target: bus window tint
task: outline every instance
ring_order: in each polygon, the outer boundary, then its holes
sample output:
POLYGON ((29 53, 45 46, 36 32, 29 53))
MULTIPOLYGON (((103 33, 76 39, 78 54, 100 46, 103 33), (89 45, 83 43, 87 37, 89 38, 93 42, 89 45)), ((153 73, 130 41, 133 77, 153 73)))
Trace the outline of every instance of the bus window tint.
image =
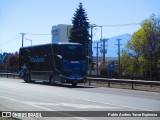
POLYGON ((62 45, 62 50, 63 54, 67 55, 65 54, 69 55, 68 54, 72 55, 77 54, 75 55, 80 54, 84 54, 82 47, 82 46, 68 45, 64 45, 63 47, 62 45))

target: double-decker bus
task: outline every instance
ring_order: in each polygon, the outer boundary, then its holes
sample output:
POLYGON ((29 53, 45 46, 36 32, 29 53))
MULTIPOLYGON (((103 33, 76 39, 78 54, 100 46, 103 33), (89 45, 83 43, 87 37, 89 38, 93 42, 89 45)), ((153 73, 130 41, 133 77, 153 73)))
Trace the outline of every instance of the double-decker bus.
POLYGON ((77 83, 82 83, 86 82, 87 74, 87 60, 85 55, 84 50, 82 45, 78 43, 72 43, 68 42, 66 43, 55 43, 40 45, 25 47, 21 47, 19 51, 19 76, 24 79, 25 82, 31 82, 38 81, 49 82, 53 85, 65 83, 71 83, 73 87, 77 85, 77 83))

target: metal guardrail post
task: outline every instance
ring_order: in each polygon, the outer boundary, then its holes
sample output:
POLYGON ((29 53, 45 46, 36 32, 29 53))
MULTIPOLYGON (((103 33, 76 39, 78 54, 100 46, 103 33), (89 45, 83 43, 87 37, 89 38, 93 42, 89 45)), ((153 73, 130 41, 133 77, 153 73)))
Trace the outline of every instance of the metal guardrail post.
POLYGON ((108 87, 110 87, 110 82, 108 82, 108 87))
POLYGON ((7 73, 7 79, 8 77, 8 71, 7 73))
POLYGON ((134 84, 132 82, 132 89, 134 89, 134 84))

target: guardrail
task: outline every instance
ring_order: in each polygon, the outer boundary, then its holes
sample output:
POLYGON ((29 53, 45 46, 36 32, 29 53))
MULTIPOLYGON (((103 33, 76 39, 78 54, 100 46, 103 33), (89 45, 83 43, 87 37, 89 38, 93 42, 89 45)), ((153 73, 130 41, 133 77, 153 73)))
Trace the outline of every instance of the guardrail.
POLYGON ((2 76, 6 76, 7 78, 12 77, 14 78, 19 76, 19 74, 13 73, 0 73, 1 78, 2 76))
POLYGON ((90 81, 92 81, 99 82, 99 81, 103 82, 107 82, 108 83, 108 87, 110 87, 110 83, 122 83, 131 84, 132 88, 133 89, 134 89, 134 85, 140 84, 143 85, 149 85, 153 86, 151 85, 160 86, 160 81, 151 81, 137 80, 132 80, 120 79, 116 79, 102 78, 97 78, 89 77, 87 78, 89 82, 90 85, 90 81))

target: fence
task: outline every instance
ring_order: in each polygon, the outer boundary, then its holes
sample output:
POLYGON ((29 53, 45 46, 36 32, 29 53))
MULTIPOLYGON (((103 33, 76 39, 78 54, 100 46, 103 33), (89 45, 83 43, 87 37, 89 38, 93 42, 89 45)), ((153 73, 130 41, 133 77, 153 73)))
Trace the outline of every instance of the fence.
POLYGON ((10 73, 9 71, 5 70, 2 71, 1 69, 0 74, 1 78, 2 76, 6 76, 7 78, 12 77, 13 78, 18 77, 18 74, 16 73, 10 73))
POLYGON ((114 79, 102 78, 98 78, 88 77, 89 85, 91 81, 97 82, 101 81, 99 82, 107 82, 108 83, 108 87, 110 87, 110 83, 122 83, 131 84, 132 88, 133 89, 134 89, 134 85, 140 84, 141 85, 147 85, 154 86, 152 85, 156 86, 160 86, 160 81, 149 81, 139 80, 135 80, 121 79, 114 79))

